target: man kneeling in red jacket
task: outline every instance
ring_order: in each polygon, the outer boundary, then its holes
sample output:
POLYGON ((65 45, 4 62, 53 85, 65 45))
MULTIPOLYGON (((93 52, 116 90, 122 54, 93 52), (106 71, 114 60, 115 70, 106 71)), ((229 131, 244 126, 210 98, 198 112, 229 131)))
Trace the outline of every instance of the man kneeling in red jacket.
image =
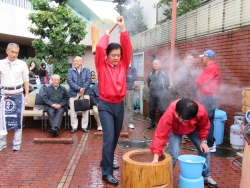
POLYGON ((187 136, 192 142, 195 146, 198 151, 198 155, 206 158, 207 168, 202 174, 204 178, 204 183, 211 187, 217 187, 217 183, 211 178, 210 173, 210 154, 206 139, 207 137, 210 126, 208 115, 204 106, 197 102, 186 98, 180 100, 176 100, 169 106, 167 110, 161 118, 159 122, 156 130, 154 135, 152 144, 150 148, 154 156, 153 162, 158 162, 159 156, 161 156, 162 152, 166 145, 169 139, 170 147, 169 153, 172 157, 173 161, 173 166, 175 166, 178 157, 180 152, 180 148, 183 134, 187 136))

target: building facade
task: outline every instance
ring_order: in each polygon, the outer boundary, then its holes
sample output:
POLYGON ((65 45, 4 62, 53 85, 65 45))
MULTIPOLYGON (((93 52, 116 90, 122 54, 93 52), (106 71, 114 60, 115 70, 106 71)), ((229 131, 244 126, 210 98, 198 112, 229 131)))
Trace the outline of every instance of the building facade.
MULTIPOLYGON (((12 42, 20 45, 20 49, 19 58, 21 59, 25 57, 34 57, 35 55, 34 49, 31 45, 33 40, 37 38, 37 37, 30 33, 28 29, 32 22, 28 19, 28 15, 33 11, 31 4, 28 0, 0 0, 0 59, 6 58, 6 48, 8 44, 12 42)), ((82 18, 87 24, 87 34, 81 43, 86 45, 85 54, 83 57, 84 65, 88 67, 92 70, 95 70, 94 61, 94 57, 92 53, 91 26, 92 27, 91 21, 101 21, 102 19, 92 10, 85 4, 80 0, 69 0, 68 5, 78 17, 82 18)), ((114 26, 111 24, 105 24, 101 25, 98 25, 100 37, 108 30, 114 26)), ((119 42, 119 32, 117 29, 111 33, 110 42, 119 42)), ((69 63, 71 64, 73 58, 69 56, 69 63)))

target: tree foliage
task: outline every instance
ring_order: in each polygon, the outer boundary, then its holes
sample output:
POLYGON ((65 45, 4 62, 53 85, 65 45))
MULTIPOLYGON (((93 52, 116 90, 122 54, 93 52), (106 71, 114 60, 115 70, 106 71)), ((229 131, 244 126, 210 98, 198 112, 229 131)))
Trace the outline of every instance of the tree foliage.
POLYGON ((86 23, 82 19, 77 17, 72 11, 71 9, 66 6, 67 0, 30 0, 31 3, 35 11, 29 14, 29 18, 33 24, 29 27, 29 31, 40 38, 32 41, 32 45, 35 49, 36 57, 43 59, 50 64, 53 64, 54 73, 59 74, 62 82, 66 79, 67 75, 67 71, 69 67, 68 62, 68 56, 80 56, 84 55, 84 51, 85 45, 81 44, 80 43, 87 33, 85 30, 86 28, 86 23))
POLYGON ((126 24, 126 28, 128 31, 131 36, 132 34, 132 36, 142 32, 148 29, 146 25, 144 24, 143 20, 143 16, 142 11, 143 7, 140 6, 140 2, 137 2, 137 0, 132 0, 135 2, 131 3, 127 0, 114 0, 113 3, 117 3, 115 9, 120 15, 124 17, 126 24))
MULTIPOLYGON (((177 0, 177 13, 176 11, 177 16, 180 16, 187 13, 200 7, 201 5, 202 0, 177 0)), ((160 24, 170 19, 172 19, 172 0, 160 0, 156 5, 155 3, 154 8, 162 8, 164 12, 163 15, 166 16, 165 19, 159 21, 158 24, 160 24)))
POLYGON ((125 10, 128 9, 126 7, 130 4, 129 0, 113 0, 113 3, 117 3, 117 6, 116 4, 115 10, 121 15, 123 15, 125 10))

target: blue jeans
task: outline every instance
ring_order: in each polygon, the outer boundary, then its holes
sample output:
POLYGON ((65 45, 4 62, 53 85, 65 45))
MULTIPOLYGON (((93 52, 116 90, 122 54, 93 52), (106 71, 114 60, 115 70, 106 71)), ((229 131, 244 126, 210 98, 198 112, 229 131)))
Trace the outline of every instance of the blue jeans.
POLYGON ((210 123, 210 127, 209 132, 207 138, 207 144, 209 148, 213 147, 215 141, 216 141, 214 137, 214 123, 215 109, 217 108, 218 104, 217 105, 218 101, 217 98, 216 98, 212 96, 201 96, 200 99, 200 103, 205 106, 206 110, 208 114, 210 123))
MULTIPOLYGON (((196 130, 189 134, 187 134, 187 136, 192 142, 198 151, 198 155, 204 157, 206 160, 207 165, 207 169, 206 170, 202 172, 202 176, 205 177, 211 176, 210 175, 210 151, 208 154, 204 154, 200 149, 200 139, 199 139, 197 130, 196 130)), ((173 134, 171 131, 170 136, 170 141, 169 139, 170 144, 170 148, 169 153, 172 157, 173 163, 173 167, 175 167, 177 159, 180 153, 180 150, 182 138, 183 135, 179 135, 173 134)))

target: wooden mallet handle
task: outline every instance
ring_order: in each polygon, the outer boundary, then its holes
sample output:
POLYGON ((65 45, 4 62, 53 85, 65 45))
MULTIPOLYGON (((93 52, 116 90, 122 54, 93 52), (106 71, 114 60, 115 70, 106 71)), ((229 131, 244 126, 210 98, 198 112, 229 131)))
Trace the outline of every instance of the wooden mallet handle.
MULTIPOLYGON (((118 24, 116 24, 109 30, 109 34, 111 34, 111 33, 115 28, 118 24)), ((119 21, 121 22, 122 21, 122 17, 119 21)))

